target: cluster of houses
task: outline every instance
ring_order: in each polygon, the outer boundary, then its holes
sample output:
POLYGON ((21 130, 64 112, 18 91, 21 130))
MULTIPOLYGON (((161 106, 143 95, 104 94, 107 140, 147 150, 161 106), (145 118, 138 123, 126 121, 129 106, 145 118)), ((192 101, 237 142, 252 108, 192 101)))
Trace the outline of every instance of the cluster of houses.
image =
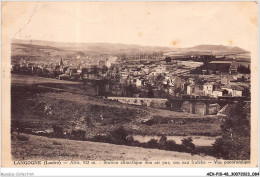
MULTIPOLYGON (((189 95, 200 96, 220 97, 224 96, 239 97, 245 96, 249 96, 249 87, 247 86, 235 84, 233 85, 227 85, 223 84, 223 82, 218 83, 214 82, 207 82, 203 84, 198 84, 194 83, 187 85, 186 93, 189 95)), ((223 76, 223 79, 227 78, 225 77, 227 76, 223 76)))
MULTIPOLYGON (((236 72, 221 74, 209 75, 194 75, 190 74, 180 75, 176 74, 174 68, 170 67, 166 64, 157 63, 151 64, 131 64, 127 63, 120 66, 120 77, 119 82, 122 83, 131 84, 137 87, 141 91, 150 86, 154 92, 160 91, 164 92, 169 96, 179 96, 185 94, 185 95, 202 96, 217 97, 224 96, 239 97, 246 96, 246 97, 250 96, 250 74, 240 74, 236 72)), ((178 68, 178 64, 174 66, 178 68)))
MULTIPOLYGON (((57 65, 46 66, 42 65, 42 66, 24 62, 12 65, 12 72, 17 73, 35 74, 41 76, 67 80, 100 80, 104 79, 113 81, 113 84, 109 84, 105 86, 106 92, 108 92, 115 96, 122 96, 126 91, 127 86, 133 86, 137 92, 132 94, 137 97, 141 95, 145 92, 151 92, 150 97, 162 97, 162 93, 166 96, 178 97, 182 95, 203 96, 215 97, 226 96, 237 97, 250 96, 250 74, 240 74, 235 72, 233 67, 232 73, 228 72, 223 74, 199 75, 194 75, 189 72, 186 72, 203 64, 202 62, 169 60, 168 58, 154 60, 154 59, 137 60, 133 61, 127 60, 123 61, 119 58, 115 56, 112 56, 100 61, 97 65, 87 66, 80 65, 76 67, 74 66, 66 66, 61 58, 57 65), (185 72, 179 72, 180 70, 185 72)), ((217 68, 223 65, 223 62, 217 62, 217 68)), ((212 61, 210 65, 215 64, 212 61)))

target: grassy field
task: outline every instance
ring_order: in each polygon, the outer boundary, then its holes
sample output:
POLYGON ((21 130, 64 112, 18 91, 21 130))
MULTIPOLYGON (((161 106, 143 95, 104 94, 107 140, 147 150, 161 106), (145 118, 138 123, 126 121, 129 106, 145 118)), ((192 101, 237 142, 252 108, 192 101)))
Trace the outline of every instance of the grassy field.
POLYGON ((70 140, 64 139, 50 138, 38 136, 14 133, 12 137, 12 150, 13 160, 78 160, 137 160, 141 161, 150 160, 186 160, 184 159, 193 160, 210 160, 215 158, 210 156, 206 156, 192 155, 188 153, 176 152, 159 150, 155 149, 148 149, 137 147, 132 147, 121 145, 116 145, 104 143, 81 141, 70 140), (26 139, 18 138, 20 137, 27 137, 26 139))

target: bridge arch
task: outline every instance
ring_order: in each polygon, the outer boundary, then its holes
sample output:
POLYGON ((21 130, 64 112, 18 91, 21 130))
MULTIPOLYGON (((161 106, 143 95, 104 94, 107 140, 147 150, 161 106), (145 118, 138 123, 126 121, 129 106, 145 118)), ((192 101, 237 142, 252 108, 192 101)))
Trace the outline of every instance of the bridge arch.
POLYGON ((192 103, 188 101, 184 101, 182 104, 181 109, 184 113, 185 112, 191 113, 191 110, 190 109, 192 105, 192 103))
POLYGON ((209 105, 209 114, 213 115, 211 114, 217 114, 221 108, 221 107, 219 103, 213 103, 209 105))
POLYGON ((220 99, 222 100, 215 98, 208 98, 200 97, 198 98, 176 98, 168 99, 169 103, 168 102, 168 106, 171 110, 178 111, 186 112, 194 114, 197 113, 206 115, 211 114, 217 114, 220 109, 221 109, 229 103, 233 101, 233 98, 232 101, 229 97, 228 99, 226 98, 220 99), (202 107, 204 107, 204 111, 203 112, 202 107), (202 110, 197 110, 200 109, 202 110))
POLYGON ((195 113, 201 115, 206 115, 206 111, 207 113, 206 108, 207 110, 206 105, 207 107, 206 103, 202 102, 196 102, 195 105, 195 113))

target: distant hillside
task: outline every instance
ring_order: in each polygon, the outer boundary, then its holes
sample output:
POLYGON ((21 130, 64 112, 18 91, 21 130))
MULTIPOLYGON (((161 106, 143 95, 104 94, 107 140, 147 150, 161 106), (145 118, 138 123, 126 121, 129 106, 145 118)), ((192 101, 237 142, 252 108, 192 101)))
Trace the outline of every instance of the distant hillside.
POLYGON ((234 47, 221 45, 198 45, 193 47, 187 48, 182 48, 177 50, 173 50, 170 52, 164 53, 165 56, 179 57, 181 56, 200 55, 208 55, 225 56, 225 57, 239 61, 251 62, 250 52, 243 49, 239 47, 235 46, 234 47))
POLYGON ((120 44, 98 43, 69 43, 53 42, 34 40, 13 40, 12 45, 12 61, 16 62, 17 61, 22 58, 26 60, 32 61, 57 62, 61 58, 65 58, 71 60, 79 60, 91 63, 95 63, 99 60, 102 60, 112 55, 122 57, 127 59, 132 56, 140 55, 141 54, 146 55, 161 54, 173 50, 173 48, 156 46, 155 47, 134 45, 120 44))
POLYGON ((22 58, 27 60, 40 61, 50 61, 57 62, 61 58, 73 59, 77 60, 78 59, 90 62, 95 62, 100 59, 105 58, 112 55, 116 56, 120 56, 127 59, 127 58, 141 54, 146 55, 160 54, 164 53, 164 55, 169 56, 177 56, 198 55, 206 55, 210 54, 215 55, 235 55, 238 60, 246 61, 250 61, 250 53, 238 47, 234 47, 219 45, 200 45, 189 48, 175 48, 155 46, 144 46, 123 44, 101 43, 70 43, 54 42, 35 40, 13 40, 12 45, 12 61, 17 61, 22 58))
POLYGON ((173 50, 174 49, 169 47, 153 46, 147 46, 133 45, 117 43, 70 43, 54 42, 35 40, 13 40, 12 44, 15 45, 22 45, 20 44, 29 45, 59 48, 63 50, 78 50, 92 52, 109 53, 115 54, 125 52, 134 52, 132 51, 141 52, 165 52, 173 50))
POLYGON ((235 47, 220 45, 198 45, 191 48, 187 48, 190 50, 195 50, 208 51, 223 52, 239 53, 245 53, 249 52, 241 48, 235 46, 235 47))

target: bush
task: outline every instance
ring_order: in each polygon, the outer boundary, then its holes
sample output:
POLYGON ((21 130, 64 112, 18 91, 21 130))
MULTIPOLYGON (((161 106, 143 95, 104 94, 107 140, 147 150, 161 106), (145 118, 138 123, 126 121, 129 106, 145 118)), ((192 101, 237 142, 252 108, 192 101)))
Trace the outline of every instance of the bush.
POLYGON ((114 144, 125 145, 133 145, 134 142, 137 143, 139 142, 134 141, 134 139, 132 135, 129 135, 123 127, 118 127, 120 128, 115 129, 112 131, 104 135, 95 135, 94 137, 90 138, 91 141, 100 142, 110 143, 114 144))
POLYGON ((53 137, 60 138, 64 137, 63 136, 63 128, 62 127, 57 125, 54 125, 52 126, 53 130, 53 137))
POLYGON ((158 140, 154 139, 149 140, 146 144, 146 147, 149 148, 158 148, 159 147, 158 140))
POLYGON ((53 145, 62 145, 62 144, 56 141, 53 141, 53 145))
POLYGON ((134 141, 136 144, 138 141, 135 142, 135 141, 132 135, 128 135, 126 138, 126 140, 127 144, 125 145, 133 145, 134 141))
POLYGON ((113 138, 109 135, 96 135, 90 139, 91 141, 98 142, 113 143, 113 138))
POLYGON ((29 139, 29 137, 25 135, 18 134, 17 137, 18 140, 23 141, 28 141, 29 139))
POLYGON ((72 130, 72 131, 69 136, 70 139, 77 140, 82 140, 82 141, 86 140, 85 135, 86 137, 86 131, 84 130, 78 129, 76 130, 72 130))
POLYGON ((195 152, 195 145, 191 142, 193 141, 191 137, 182 139, 182 144, 176 144, 176 142, 172 140, 167 140, 167 139, 166 135, 162 135, 162 136, 159 141, 154 139, 152 139, 146 143, 144 147, 149 148, 157 148, 165 150, 173 151, 184 152, 195 152))
POLYGON ((164 147, 165 150, 175 151, 179 149, 178 146, 180 145, 177 145, 175 141, 171 140, 169 140, 165 142, 164 147))
POLYGON ((146 143, 140 143, 139 141, 135 140, 132 142, 131 141, 131 146, 142 147, 146 147, 146 143))
POLYGON ((221 127, 222 133, 222 137, 216 140, 217 141, 213 144, 215 155, 216 157, 225 159, 230 160, 249 160, 250 158, 250 117, 250 106, 249 106, 244 102, 238 102, 228 106, 227 116, 223 123, 221 127))
POLYGON ((227 138, 218 138, 214 144, 213 145, 215 151, 215 155, 219 158, 221 158, 231 160, 246 160, 250 159, 250 139, 242 137, 235 137, 231 138, 225 137, 227 138))
POLYGON ((26 123, 24 123, 19 121, 12 121, 11 125, 12 127, 11 128, 11 132, 15 132, 14 131, 21 133, 27 133, 28 134, 32 132, 27 130, 29 129, 24 128, 28 126, 24 124, 26 123))
POLYGON ((159 143, 159 145, 163 150, 164 148, 164 147, 167 141, 167 139, 166 135, 162 135, 158 143, 159 143))
POLYGON ((123 127, 120 127, 116 129, 111 132, 110 133, 112 137, 112 142, 115 144, 127 144, 127 138, 128 134, 124 129, 123 127))
POLYGON ((186 152, 193 152, 191 151, 195 150, 195 145, 192 143, 193 141, 191 137, 187 137, 189 138, 184 138, 180 141, 182 141, 182 145, 185 149, 186 152))

